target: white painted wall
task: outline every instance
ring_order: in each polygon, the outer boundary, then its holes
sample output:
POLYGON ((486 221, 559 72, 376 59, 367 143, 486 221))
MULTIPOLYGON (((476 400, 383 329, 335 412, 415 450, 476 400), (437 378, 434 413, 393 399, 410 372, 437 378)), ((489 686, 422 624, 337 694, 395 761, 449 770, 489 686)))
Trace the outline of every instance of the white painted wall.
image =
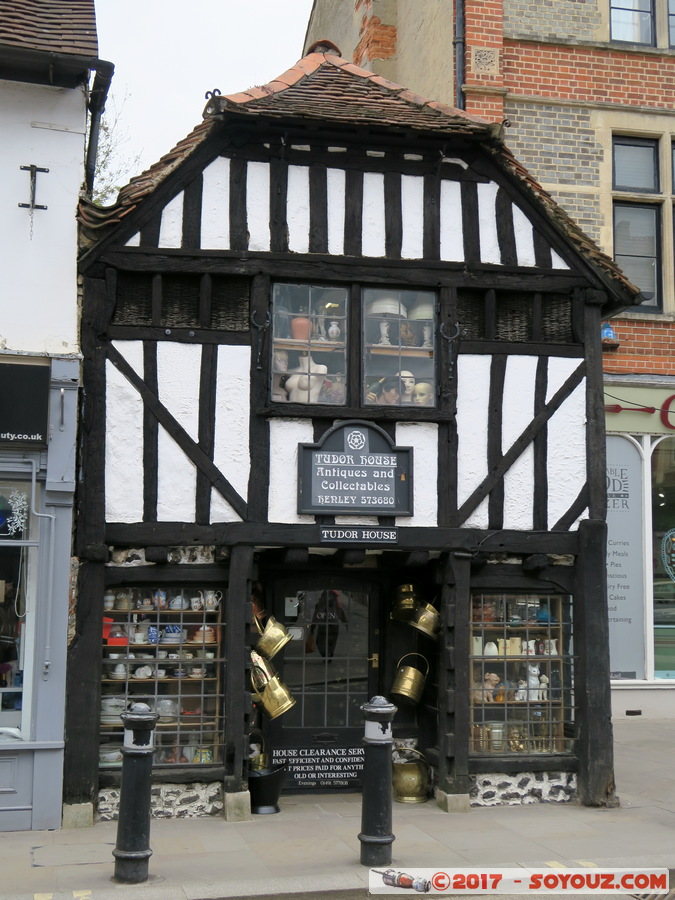
POLYGON ((0 195, 3 199, 0 215, 0 245, 2 249, 2 279, 0 285, 0 339, 9 350, 63 354, 75 353, 79 350, 78 335, 76 208, 84 171, 85 125, 85 99, 83 91, 4 81, 0 81, 0 195), (31 213, 17 205, 30 201, 30 173, 21 170, 20 166, 32 164, 49 169, 49 173, 37 173, 36 203, 49 208, 31 213))
MULTIPOLYGON (((140 395, 112 363, 106 362, 105 494, 105 516, 107 522, 133 523, 143 521, 143 405, 140 395)), ((139 375, 143 377, 143 346, 141 341, 114 342, 114 345, 139 375)))

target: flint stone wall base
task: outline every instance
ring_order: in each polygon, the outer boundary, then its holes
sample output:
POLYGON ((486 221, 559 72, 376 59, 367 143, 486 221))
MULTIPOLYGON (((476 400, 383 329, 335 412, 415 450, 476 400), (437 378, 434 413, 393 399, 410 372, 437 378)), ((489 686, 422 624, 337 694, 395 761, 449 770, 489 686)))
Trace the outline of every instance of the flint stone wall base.
POLYGON ((539 803, 560 803, 573 801, 576 797, 576 774, 565 772, 523 772, 518 774, 488 773, 472 776, 472 786, 469 792, 471 806, 521 805, 539 803))
MULTIPOLYGON (((222 815, 224 802, 223 797, 223 785, 219 781, 209 783, 175 784, 160 784, 152 786, 151 797, 151 818, 190 818, 222 815)), ((98 821, 112 821, 118 818, 120 788, 100 789, 98 796, 97 817, 98 821)))

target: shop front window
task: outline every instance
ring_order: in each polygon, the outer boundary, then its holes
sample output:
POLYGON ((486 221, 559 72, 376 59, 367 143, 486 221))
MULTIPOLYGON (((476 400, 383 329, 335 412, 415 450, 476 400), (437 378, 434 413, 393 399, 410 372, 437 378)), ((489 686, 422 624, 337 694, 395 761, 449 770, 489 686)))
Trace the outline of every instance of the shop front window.
POLYGON ((675 679, 675 437, 666 437, 657 444, 652 453, 652 517, 654 636, 655 677, 660 678, 675 679))
POLYGON ((25 724, 29 720, 27 675, 32 669, 32 656, 35 607, 35 589, 37 577, 37 545, 36 522, 31 512, 32 494, 30 483, 21 481, 0 481, 0 741, 26 737, 25 724))
POLYGON ((275 284, 273 290, 272 357, 270 395, 272 403, 326 404, 336 406, 383 406, 419 409, 436 407, 437 386, 435 373, 437 296, 429 291, 365 288, 361 291, 360 360, 350 353, 350 343, 355 337, 349 333, 349 293, 347 288, 325 285, 275 284))
POLYGON ((275 284, 273 291, 273 344, 271 398, 273 402, 325 404, 342 406, 346 404, 346 369, 348 329, 348 294, 345 288, 320 285, 275 284))

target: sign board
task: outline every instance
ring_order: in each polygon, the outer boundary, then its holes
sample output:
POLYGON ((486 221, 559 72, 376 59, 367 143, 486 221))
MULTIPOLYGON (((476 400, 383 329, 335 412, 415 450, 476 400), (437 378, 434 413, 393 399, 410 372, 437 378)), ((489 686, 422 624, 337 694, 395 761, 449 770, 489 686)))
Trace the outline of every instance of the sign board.
POLYGON ((364 761, 364 747, 297 747, 274 749, 272 753, 272 765, 276 766, 287 762, 287 771, 284 783, 284 790, 341 790, 358 788, 361 784, 364 761))
POLYGON ((617 436, 607 436, 607 577, 609 624, 610 674, 613 679, 643 679, 645 675, 644 612, 644 571, 642 493, 642 462, 639 449, 628 439, 617 436))
POLYGON ((0 444, 24 444, 46 446, 48 442, 48 416, 51 369, 48 365, 0 364, 0 444))
POLYGON ((398 539, 398 529, 375 526, 337 526, 320 526, 320 542, 340 544, 350 543, 385 544, 396 544, 398 539))
POLYGON ((317 444, 300 444, 298 458, 298 514, 327 514, 344 513, 373 516, 409 516, 413 514, 412 471, 412 447, 397 448, 381 427, 359 420, 351 420, 332 427, 317 444))

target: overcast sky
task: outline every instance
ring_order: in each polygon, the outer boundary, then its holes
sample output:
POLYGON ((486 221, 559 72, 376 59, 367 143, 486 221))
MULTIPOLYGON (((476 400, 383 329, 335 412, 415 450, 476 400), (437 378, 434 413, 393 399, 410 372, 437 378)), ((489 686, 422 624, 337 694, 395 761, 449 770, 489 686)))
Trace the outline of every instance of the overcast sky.
POLYGON ((264 84, 290 68, 301 56, 312 0, 139 0, 95 0, 100 58, 114 63, 115 69, 108 108, 109 116, 122 105, 119 130, 124 137, 123 152, 131 158, 141 154, 140 166, 129 175, 136 174, 158 160, 201 121, 206 91, 217 88, 224 94, 243 90, 255 84, 264 84))

